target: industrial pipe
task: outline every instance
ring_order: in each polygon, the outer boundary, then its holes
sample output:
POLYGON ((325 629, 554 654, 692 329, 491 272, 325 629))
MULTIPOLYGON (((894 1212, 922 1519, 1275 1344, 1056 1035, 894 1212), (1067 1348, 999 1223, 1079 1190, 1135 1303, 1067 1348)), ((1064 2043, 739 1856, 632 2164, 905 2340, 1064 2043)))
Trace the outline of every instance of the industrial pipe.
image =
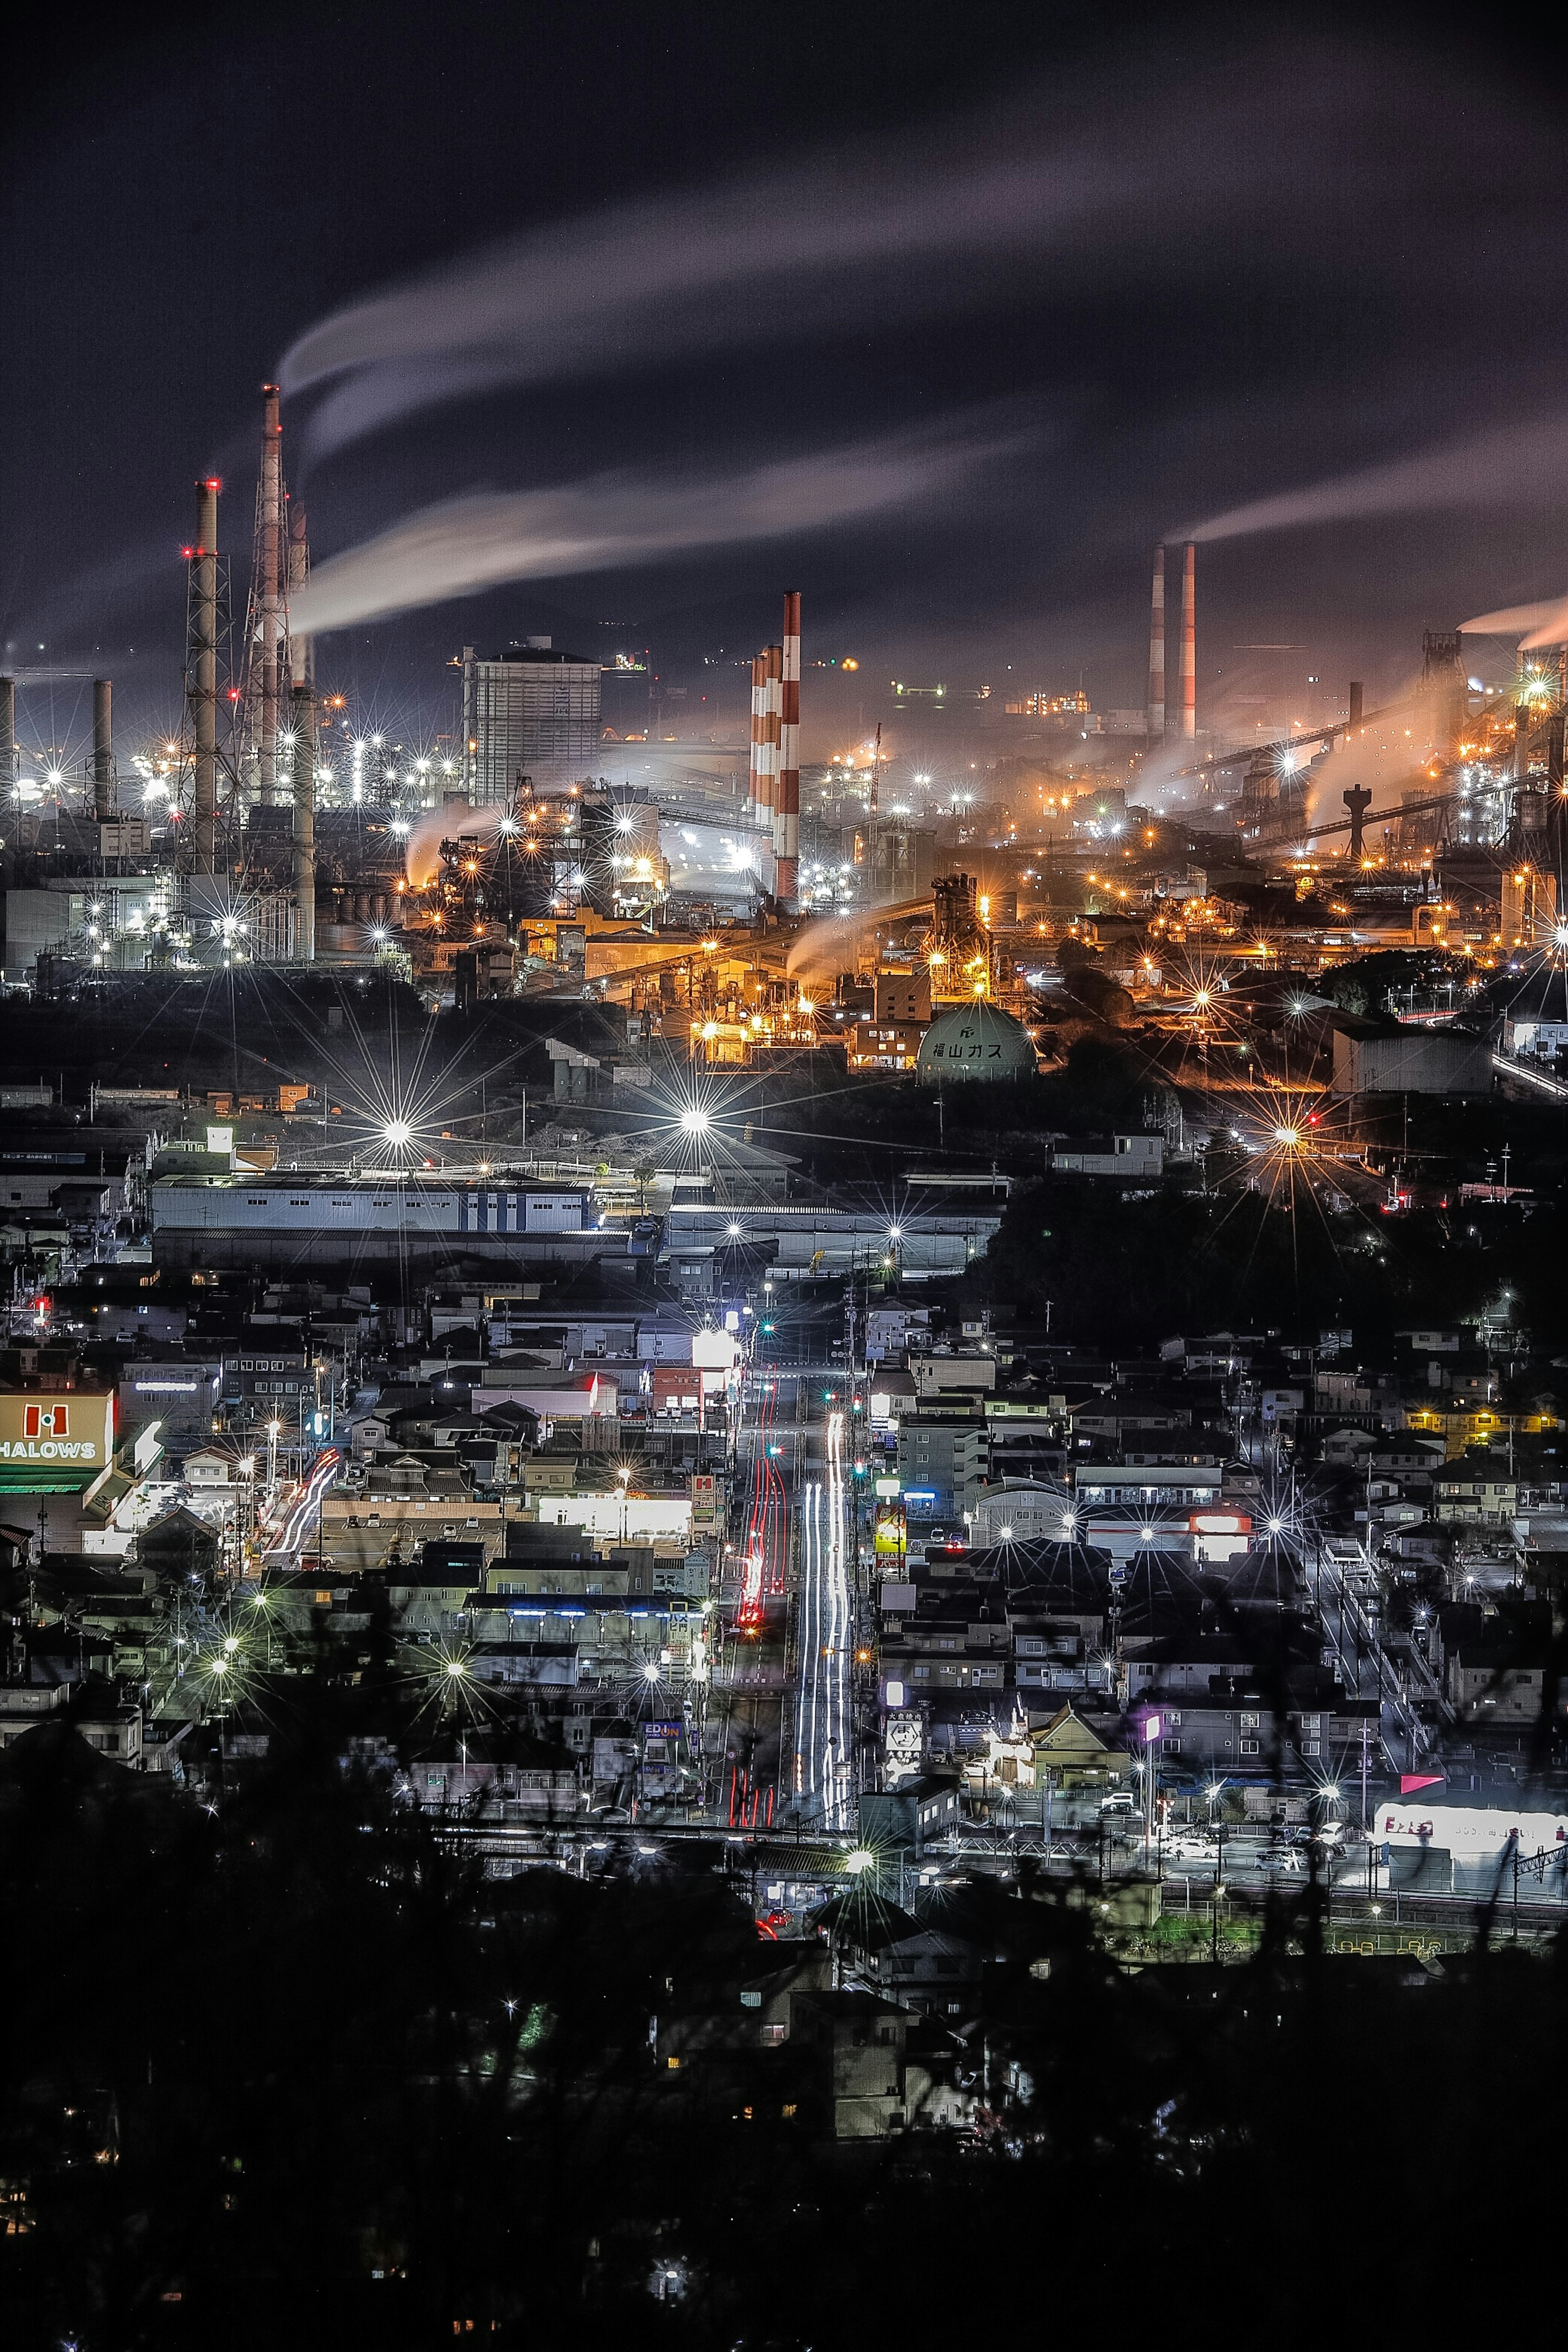
POLYGON ((283 655, 281 425, 279 386, 265 383, 259 503, 258 612, 259 639, 257 656, 260 673, 258 766, 259 796, 264 803, 274 804, 280 797, 277 767, 277 743, 283 655))
POLYGON ((197 482, 198 522, 196 543, 190 552, 189 646, 187 697, 195 751, 194 849, 195 874, 209 877, 213 875, 216 830, 217 755, 216 718, 217 608, 217 499, 221 484, 215 477, 197 482))
MULTIPOLYGON (((295 926, 295 953, 298 961, 314 961, 316 873, 313 830, 317 714, 313 688, 308 676, 295 676, 291 694, 293 734, 293 873, 296 905, 295 926)), ((301 644, 294 647, 295 660, 303 670, 308 649, 301 644)))
POLYGON ((748 824, 760 825, 763 820, 761 781, 763 734, 766 676, 765 657, 759 654, 753 656, 752 666, 751 732, 748 782, 748 824))
POLYGON ((1188 541, 1184 553, 1181 658, 1182 735, 1190 742, 1195 735, 1195 545, 1188 541))
POLYGON ((112 796, 112 765, 111 682, 102 679, 93 681, 93 760, 94 814, 99 824, 110 822, 113 814, 112 796))
POLYGON ((773 645, 763 649, 763 692, 759 772, 759 820, 770 835, 776 854, 777 847, 777 803, 780 760, 780 726, 782 709, 782 647, 773 645))
POLYGON ((1151 745, 1163 738, 1165 730, 1166 667, 1164 604, 1164 548, 1163 544, 1154 551, 1151 620, 1147 720, 1147 735, 1151 745))
POLYGON ((780 650, 778 782, 774 825, 776 867, 775 894, 782 903, 792 906, 796 897, 799 848, 799 792, 800 593, 785 592, 783 642, 780 650))

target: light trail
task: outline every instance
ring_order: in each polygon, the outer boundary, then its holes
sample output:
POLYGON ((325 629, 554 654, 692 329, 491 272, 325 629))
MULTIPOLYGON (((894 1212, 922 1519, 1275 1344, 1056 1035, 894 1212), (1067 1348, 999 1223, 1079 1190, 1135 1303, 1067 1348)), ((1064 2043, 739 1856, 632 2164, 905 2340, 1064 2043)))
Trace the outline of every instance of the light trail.
POLYGON ((828 1416, 826 1436, 826 1483, 811 1482, 802 1493, 795 1793, 805 1806, 820 1806, 824 1828, 834 1832, 850 1827, 850 1662, 852 1633, 844 1466, 844 1416, 837 1411, 828 1416))
POLYGON ((276 1543, 268 1547, 268 1556, 274 1558, 280 1556, 297 1557, 302 1549, 311 1514, 317 1510, 327 1487, 337 1475, 342 1458, 336 1448, 331 1448, 320 1456, 297 1503, 293 1506, 284 1529, 276 1543))

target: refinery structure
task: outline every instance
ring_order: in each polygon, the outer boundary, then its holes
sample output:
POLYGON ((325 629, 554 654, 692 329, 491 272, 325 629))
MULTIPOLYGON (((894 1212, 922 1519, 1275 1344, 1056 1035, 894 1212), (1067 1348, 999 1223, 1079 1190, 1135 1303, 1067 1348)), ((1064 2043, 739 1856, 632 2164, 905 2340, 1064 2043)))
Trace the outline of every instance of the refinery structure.
POLYGON ((522 998, 615 1006, 634 1045, 739 1067, 831 1046, 852 1070, 929 1071, 925 1033, 952 1003, 984 1002, 1017 1023, 1047 1063, 1086 957, 1138 1024, 1189 1017, 1194 964, 1315 974, 1382 945, 1460 955, 1467 992, 1557 936, 1563 890, 1564 680, 1559 652, 1521 653, 1513 677, 1487 687, 1469 674, 1463 627, 1427 630, 1403 693, 1369 710, 1361 683, 1313 679, 1305 714, 1230 725, 1200 706, 1198 549, 1189 541, 1154 551, 1145 707, 1094 711, 1084 689, 858 681, 852 747, 825 756, 812 680, 844 686, 858 662, 813 651, 798 591, 780 592, 778 635, 739 665, 750 708, 699 730, 637 656, 603 657, 535 635, 451 656, 447 726, 415 747, 370 730, 293 617, 310 567, 306 513, 288 489, 278 387, 266 385, 249 531, 226 528, 244 492, 209 477, 195 484, 180 730, 163 741, 116 744, 111 680, 93 681, 91 748, 25 756, 18 747, 28 680, 0 679, 0 751, 12 820, 4 849, 5 984, 50 1000, 158 972, 199 987, 216 971, 252 968, 395 976, 436 1009, 522 998), (820 756, 803 756, 803 696, 820 756), (622 698, 628 674, 648 713, 622 698))

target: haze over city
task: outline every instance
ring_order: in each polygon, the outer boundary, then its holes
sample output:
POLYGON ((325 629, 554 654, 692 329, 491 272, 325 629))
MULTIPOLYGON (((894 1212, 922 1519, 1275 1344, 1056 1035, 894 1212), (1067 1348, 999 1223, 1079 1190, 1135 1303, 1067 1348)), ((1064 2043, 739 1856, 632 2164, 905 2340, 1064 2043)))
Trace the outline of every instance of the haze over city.
POLYGON ((1563 2181, 1552 2103, 1510 2061, 1561 2033, 1568 1877, 1568 736, 1562 41, 1408 11, 470 9, 304 9, 32 23, 10 78, 3 255, 16 358, 0 383, 0 2325, 22 2352, 663 2341, 715 2352, 1241 2326, 1292 2342, 1369 2321, 1445 2342, 1484 2294, 1494 2330, 1543 2318, 1563 2181))

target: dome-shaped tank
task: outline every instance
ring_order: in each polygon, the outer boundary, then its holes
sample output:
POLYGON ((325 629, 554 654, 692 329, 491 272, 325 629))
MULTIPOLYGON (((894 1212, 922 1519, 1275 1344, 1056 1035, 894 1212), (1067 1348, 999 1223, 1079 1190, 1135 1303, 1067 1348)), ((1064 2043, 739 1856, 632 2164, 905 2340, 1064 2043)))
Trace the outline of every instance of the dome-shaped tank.
POLYGON ((922 1039, 917 1060, 917 1075, 929 1082, 948 1078, 1010 1079, 1036 1074, 1037 1059, 1034 1047, 1022 1023, 993 1004, 979 1001, 942 1013, 932 1023, 922 1039))

